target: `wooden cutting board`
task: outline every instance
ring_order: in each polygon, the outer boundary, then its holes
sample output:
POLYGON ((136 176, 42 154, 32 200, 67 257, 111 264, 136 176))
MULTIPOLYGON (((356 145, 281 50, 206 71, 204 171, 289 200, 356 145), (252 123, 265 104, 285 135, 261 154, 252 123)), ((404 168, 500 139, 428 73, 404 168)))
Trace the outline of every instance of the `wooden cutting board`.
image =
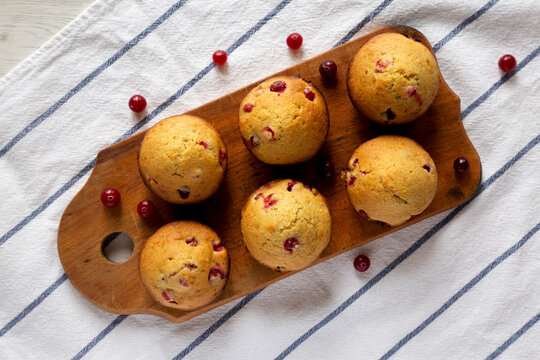
MULTIPOLYGON (((322 261, 463 203, 471 197, 479 185, 481 174, 480 160, 463 127, 460 115, 460 99, 448 86, 441 75, 441 85, 433 104, 424 116, 405 126, 388 128, 376 126, 365 120, 355 109, 349 99, 346 88, 346 75, 349 64, 357 50, 370 38, 379 33, 398 32, 415 38, 431 49, 429 42, 419 31, 408 27, 396 26, 380 29, 276 74, 298 76, 311 81, 326 97, 330 116, 330 128, 326 143, 321 151, 309 162, 292 166, 270 166, 257 161, 243 145, 238 128, 238 108, 242 99, 257 82, 189 112, 210 121, 222 135, 228 149, 229 166, 223 185, 213 197, 201 204, 185 206, 172 205, 157 198, 144 185, 139 175, 137 164, 137 153, 144 134, 140 133, 100 152, 89 180, 67 207, 60 222, 58 236, 58 251, 63 266, 74 287, 94 304, 108 311, 121 314, 146 313, 158 315, 175 322, 181 322, 264 287, 292 274, 273 271, 258 264, 249 254, 242 244, 239 221, 241 210, 249 194, 264 183, 277 178, 293 178, 315 187, 327 198, 334 222, 332 240, 317 262, 322 261), (347 199, 344 183, 340 177, 341 168, 347 166, 348 158, 359 144, 378 135, 388 133, 399 134, 410 137, 419 143, 430 153, 436 164, 439 177, 438 189, 435 199, 425 212, 403 225, 394 228, 368 221, 356 213, 347 199), (210 304, 194 311, 182 311, 164 307, 154 302, 146 292, 138 274, 138 258, 143 242, 163 224, 179 219, 192 219, 211 226, 221 237, 230 254, 231 266, 228 282, 222 294, 210 304), (122 263, 112 263, 102 253, 103 241, 114 232, 124 232, 133 239, 134 249, 130 258, 122 263), (318 70, 320 63, 329 59, 335 61, 338 67, 338 83, 330 87, 322 83, 318 70), (108 187, 118 188, 122 197, 121 204, 115 208, 105 208, 100 201, 101 190, 108 187), (151 220, 141 219, 136 210, 138 201, 151 198, 158 206, 158 213, 151 220), (452 164, 458 156, 464 156, 470 160, 470 170, 464 174, 456 174, 452 164), (318 165, 325 160, 331 161, 336 167, 335 175, 329 180, 324 178, 318 165)), ((388 239, 380 242, 378 246, 385 246, 388 239)))

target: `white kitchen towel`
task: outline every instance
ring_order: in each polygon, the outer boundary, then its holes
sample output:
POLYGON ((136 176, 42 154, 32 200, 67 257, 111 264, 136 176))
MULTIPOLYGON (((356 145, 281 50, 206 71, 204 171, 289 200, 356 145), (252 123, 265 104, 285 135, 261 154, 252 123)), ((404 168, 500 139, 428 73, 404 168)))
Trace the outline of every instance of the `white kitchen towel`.
POLYGON ((481 359, 485 358, 532 359, 540 358, 540 204, 540 22, 540 3, 535 0, 384 1, 242 0, 215 1, 197 0, 98 0, 50 41, 0 80, 0 237, 0 359, 271 359, 275 358, 306 359, 481 359), (445 80, 460 97, 464 125, 481 158, 484 176, 479 190, 470 202, 308 269, 246 297, 178 325, 152 315, 116 315, 95 307, 76 291, 64 273, 57 254, 56 238, 59 220, 68 203, 87 180, 98 151, 152 125, 168 116, 182 113, 264 77, 385 25, 411 25, 425 34, 434 47, 445 80), (148 113, 137 116, 126 107, 129 97, 140 92, 148 99, 148 113), (496 64, 505 53, 513 54, 519 63, 514 71, 504 75, 496 64), (365 273, 356 272, 351 263, 360 252, 369 255, 372 267, 365 273), (286 48, 285 37, 295 31, 305 37, 301 50, 294 52, 286 48), (218 69, 210 62, 213 51, 225 48, 230 55, 227 66, 218 69))

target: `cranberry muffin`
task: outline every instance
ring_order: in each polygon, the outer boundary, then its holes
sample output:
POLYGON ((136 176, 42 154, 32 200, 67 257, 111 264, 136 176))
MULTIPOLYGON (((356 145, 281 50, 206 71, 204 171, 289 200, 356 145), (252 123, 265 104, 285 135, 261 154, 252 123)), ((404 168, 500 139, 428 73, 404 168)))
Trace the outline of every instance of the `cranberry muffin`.
POLYGON ((343 175, 346 182, 347 195, 354 209, 369 220, 380 221, 392 226, 396 226, 404 223, 412 217, 421 213, 429 206, 435 196, 437 188, 437 171, 433 160, 427 152, 413 140, 401 136, 388 135, 375 138, 360 145, 354 152, 349 160, 348 169, 343 175))
POLYGON ((438 91, 440 81, 437 62, 431 51, 421 43, 398 33, 385 33, 373 37, 360 48, 352 61, 348 71, 347 84, 349 95, 356 108, 369 119, 382 125, 409 123, 425 113, 432 103, 438 91))
POLYGON ((269 79, 259 84, 248 93, 241 103, 239 111, 239 122, 240 132, 244 143, 251 153, 261 161, 270 164, 280 165, 300 163, 313 157, 322 146, 327 136, 329 125, 329 117, 326 103, 322 94, 311 84, 298 77, 279 76, 269 79))
POLYGON ((164 200, 176 204, 185 204, 201 202, 216 192, 222 181, 227 167, 227 152, 224 142, 217 130, 208 122, 198 117, 190 115, 181 115, 167 118, 159 122, 146 132, 140 148, 138 162, 140 174, 144 182, 151 191, 164 200))
POLYGON ((159 229, 144 243, 139 260, 139 270, 142 282, 153 299, 162 305, 172 308, 184 310, 192 310, 208 304, 220 294, 225 286, 229 270, 229 255, 217 234, 209 227, 193 221, 177 221, 165 225, 159 229))
POLYGON ((280 271, 300 270, 308 266, 316 260, 329 243, 332 231, 332 219, 325 199, 317 190, 294 180, 287 179, 273 181, 259 188, 249 196, 241 214, 241 229, 243 241, 250 254, 260 263, 270 268, 280 271))

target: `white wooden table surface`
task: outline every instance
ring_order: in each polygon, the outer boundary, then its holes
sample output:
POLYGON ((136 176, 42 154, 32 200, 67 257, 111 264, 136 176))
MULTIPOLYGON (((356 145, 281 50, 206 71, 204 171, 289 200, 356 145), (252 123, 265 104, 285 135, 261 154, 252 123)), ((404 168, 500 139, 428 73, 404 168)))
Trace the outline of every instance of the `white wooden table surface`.
POLYGON ((66 25, 88 6, 94 0, 0 0, 0 78, 4 75, 66 25))

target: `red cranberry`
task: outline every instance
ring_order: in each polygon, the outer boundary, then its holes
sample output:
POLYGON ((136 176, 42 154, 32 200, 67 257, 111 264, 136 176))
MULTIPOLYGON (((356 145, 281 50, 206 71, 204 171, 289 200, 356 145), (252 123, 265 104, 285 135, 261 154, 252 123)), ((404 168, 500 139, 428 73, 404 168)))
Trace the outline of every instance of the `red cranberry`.
POLYGON ((413 85, 414 86, 409 86, 406 91, 407 97, 414 97, 419 106, 422 106, 423 103, 419 93, 417 91, 417 87, 413 85))
POLYGON ((169 295, 166 291, 163 291, 162 294, 162 296, 167 302, 177 304, 177 302, 171 299, 171 296, 173 295, 169 295))
POLYGON ((331 60, 327 60, 322 63, 319 67, 319 71, 322 77, 326 80, 332 80, 335 78, 337 71, 337 66, 335 62, 331 60))
POLYGON ((190 245, 190 246, 194 247, 198 245, 198 241, 197 238, 193 237, 188 237, 190 238, 186 239, 186 244, 190 245))
POLYGON ((207 143, 203 142, 205 141, 200 141, 198 145, 200 145, 204 147, 206 150, 208 147, 207 143))
POLYGON ((215 285, 217 285, 221 280, 225 278, 225 274, 223 270, 219 264, 214 264, 216 265, 212 266, 209 272, 208 281, 209 279, 210 284, 215 285))
POLYGON ((189 186, 183 186, 178 189, 177 190, 179 194, 182 199, 188 199, 190 195, 191 190, 189 186))
POLYGON ((357 178, 356 176, 351 174, 349 178, 348 185, 352 187, 354 184, 357 178))
POLYGON ((368 270, 370 266, 370 260, 367 256, 363 255, 358 255, 354 260, 354 266, 356 270, 360 272, 364 272, 368 270))
POLYGON ((389 65, 393 64, 393 62, 388 60, 385 60, 383 63, 382 59, 378 59, 375 64, 377 68, 375 71, 375 72, 379 73, 382 71, 379 69, 383 69, 385 68, 389 65))
POLYGON ((372 221, 372 220, 365 211, 360 209, 359 211, 358 209, 359 214, 368 220, 372 221))
POLYGON ((216 65, 221 66, 225 64, 227 60, 227 54, 226 52, 222 50, 215 51, 212 57, 213 61, 216 65))
POLYGON ((469 162, 467 158, 463 157, 458 157, 454 162, 454 168, 456 172, 460 173, 464 173, 468 171, 469 169, 469 162))
POLYGON ((225 151, 220 150, 219 153, 219 162, 221 166, 223 162, 227 159, 227 155, 225 151))
POLYGON ((222 245, 220 240, 215 239, 213 240, 212 241, 212 246, 214 251, 219 252, 223 251, 224 250, 224 246, 222 245))
POLYGON ((297 184, 297 181, 291 180, 293 181, 288 182, 287 186, 287 190, 290 192, 294 186, 295 185, 297 184))
POLYGON ((121 198, 119 191, 113 188, 106 188, 101 194, 101 200, 103 204, 104 205, 108 207, 113 207, 117 206, 120 202, 121 198))
POLYGON ((271 90, 269 91, 281 93, 285 91, 286 89, 286 85, 285 81, 277 80, 272 83, 269 88, 271 90))
POLYGON ((129 102, 129 106, 132 111, 138 113, 144 111, 147 105, 146 99, 141 95, 134 95, 130 98, 129 102))
POLYGON ((137 206, 137 210, 140 216, 144 218, 151 218, 154 214, 156 212, 157 208, 154 202, 150 200, 143 200, 139 202, 137 206))
POLYGON ((250 103, 246 103, 243 107, 243 111, 248 113, 252 111, 254 107, 254 105, 250 103))
POLYGON ((198 268, 197 265, 190 263, 186 263, 185 262, 184 267, 187 268, 192 271, 198 268))
POLYGON ((292 254, 294 250, 300 243, 298 239, 296 238, 289 238, 285 240, 283 246, 286 251, 292 254))
POLYGON ((390 225, 382 221, 376 220, 371 219, 365 211, 360 209, 359 211, 358 209, 359 214, 368 220, 368 221, 376 223, 387 226, 391 226, 390 225))
POLYGON ((267 127, 264 127, 262 131, 265 138, 270 141, 275 140, 275 134, 273 130, 270 127, 266 126, 267 127))
POLYGON ((259 199, 262 195, 262 193, 258 193, 254 198, 255 201, 259 199))
POLYGON ((509 54, 506 54, 500 58, 498 64, 500 69, 504 72, 509 72, 515 69, 517 63, 515 57, 509 54))
POLYGON ((306 87, 303 91, 305 96, 308 100, 313 101, 315 97, 315 95, 313 91, 309 88, 306 87))
POLYGON ((148 183, 152 182, 151 181, 155 182, 155 184, 158 184, 158 182, 155 178, 149 177, 148 179, 148 183))
POLYGON ((252 135, 250 138, 250 142, 253 147, 256 147, 260 145, 260 141, 257 135, 252 135))
POLYGON ((302 36, 300 34, 296 33, 293 33, 288 36, 286 41, 289 48, 295 50, 301 47, 303 40, 302 36))
POLYGON ((274 205, 279 201, 275 199, 271 199, 273 195, 273 193, 266 196, 265 196, 262 194, 261 194, 263 198, 264 208, 267 211, 268 208, 274 205))
POLYGON ((358 166, 359 159, 357 158, 355 158, 351 164, 351 166, 353 169, 356 168, 357 164, 358 166))

